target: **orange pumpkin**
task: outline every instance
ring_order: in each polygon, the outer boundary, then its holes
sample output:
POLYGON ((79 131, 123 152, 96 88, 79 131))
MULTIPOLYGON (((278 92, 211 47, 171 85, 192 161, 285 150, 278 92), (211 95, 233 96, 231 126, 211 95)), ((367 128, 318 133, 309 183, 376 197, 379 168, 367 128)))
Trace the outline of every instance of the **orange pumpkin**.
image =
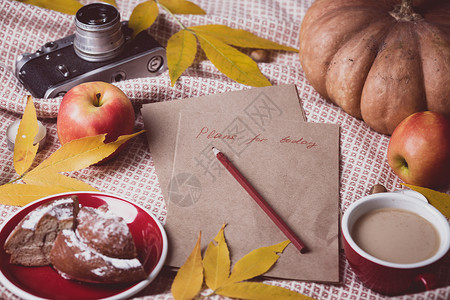
POLYGON ((301 25, 299 56, 306 78, 319 94, 336 104, 352 116, 362 119, 375 130, 389 135, 403 119, 415 112, 429 110, 441 113, 450 118, 450 0, 316 0, 308 10, 301 25))

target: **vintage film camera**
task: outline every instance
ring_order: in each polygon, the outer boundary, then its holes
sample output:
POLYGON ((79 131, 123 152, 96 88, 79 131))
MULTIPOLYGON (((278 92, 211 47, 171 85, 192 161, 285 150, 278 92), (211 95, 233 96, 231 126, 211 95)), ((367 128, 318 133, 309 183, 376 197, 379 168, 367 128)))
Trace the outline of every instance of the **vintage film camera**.
POLYGON ((25 53, 18 57, 16 63, 16 75, 19 80, 34 97, 41 98, 50 98, 63 95, 71 88, 83 82, 94 81, 116 82, 127 79, 159 75, 167 69, 165 49, 144 30, 133 39, 131 38, 132 30, 127 26, 127 22, 120 22, 120 14, 114 6, 101 3, 94 3, 82 7, 76 14, 75 19, 76 30, 74 34, 59 40, 46 43, 36 52, 31 54, 25 53))

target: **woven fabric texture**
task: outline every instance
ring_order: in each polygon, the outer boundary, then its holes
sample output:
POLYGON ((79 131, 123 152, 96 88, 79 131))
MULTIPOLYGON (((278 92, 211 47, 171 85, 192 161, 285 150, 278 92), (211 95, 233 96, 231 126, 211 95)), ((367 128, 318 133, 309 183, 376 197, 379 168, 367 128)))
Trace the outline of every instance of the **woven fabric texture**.
MULTIPOLYGON (((296 84, 308 122, 340 124, 340 208, 343 213, 349 205, 367 194, 374 184, 382 184, 390 191, 402 188, 401 181, 390 169, 386 158, 389 136, 375 132, 363 122, 352 117, 336 106, 323 99, 309 84, 303 72, 296 52, 270 51, 269 63, 259 63, 260 69, 273 85, 296 84)), ((15 176, 12 151, 8 150, 5 133, 7 126, 21 116, 25 106, 24 97, 28 93, 14 75, 16 57, 25 52, 34 52, 47 42, 56 40, 73 33, 75 28, 72 16, 9 0, 0 0, 0 124, 1 128, 0 165, 0 184, 8 183, 15 176)), ((301 22, 312 0, 226 0, 220 1, 192 0, 206 11, 207 15, 178 15, 179 20, 187 26, 207 24, 222 24, 249 31, 259 36, 289 46, 298 48, 301 22)), ((94 166, 65 175, 85 181, 101 191, 119 195, 142 206, 154 215, 164 224, 167 216, 167 211, 145 135, 141 135, 131 141, 128 150, 107 165, 94 166)), ((218 71, 203 55, 198 55, 196 61, 181 77, 175 85, 171 86, 168 71, 157 77, 140 78, 115 84, 126 93, 136 108, 136 131, 144 127, 139 108, 143 103, 179 100, 194 97, 251 88, 231 80, 218 71)), ((318 299, 385 299, 386 297, 364 287, 354 274, 342 253, 340 257, 340 272, 342 284, 332 285, 310 282, 266 280, 267 283, 282 286, 318 299)), ((40 162, 60 147, 56 129, 56 119, 61 97, 49 99, 34 99, 38 116, 47 128, 48 137, 46 147, 38 153, 36 161, 40 162)), ((165 270, 143 291, 137 295, 135 299, 172 299, 170 288, 175 273, 165 270)), ((435 290, 395 297, 399 299, 450 299, 450 264, 448 258, 439 273, 444 280, 444 285, 435 290)), ((171 35, 181 28, 169 15, 162 12, 149 32, 164 46, 171 35)), ((133 0, 116 0, 122 19, 128 20, 135 5, 143 1, 133 0)), ((20 208, 0 205, 0 225, 20 208)), ((0 286, 0 299, 18 299, 4 287, 0 286)), ((213 299, 224 299, 216 295, 213 299)))

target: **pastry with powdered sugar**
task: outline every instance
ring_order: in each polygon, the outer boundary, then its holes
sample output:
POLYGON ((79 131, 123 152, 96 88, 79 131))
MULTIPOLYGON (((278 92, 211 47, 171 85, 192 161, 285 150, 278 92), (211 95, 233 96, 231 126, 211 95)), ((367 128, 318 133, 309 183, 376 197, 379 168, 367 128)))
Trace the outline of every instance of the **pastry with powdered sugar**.
POLYGON ((10 263, 28 266, 43 266, 50 265, 64 278, 83 282, 96 283, 121 283, 138 281, 146 278, 147 274, 138 258, 137 252, 133 238, 126 222, 120 217, 112 213, 106 204, 96 208, 79 205, 77 197, 67 197, 45 203, 28 214, 14 229, 6 241, 4 247, 7 253, 11 254, 10 263))

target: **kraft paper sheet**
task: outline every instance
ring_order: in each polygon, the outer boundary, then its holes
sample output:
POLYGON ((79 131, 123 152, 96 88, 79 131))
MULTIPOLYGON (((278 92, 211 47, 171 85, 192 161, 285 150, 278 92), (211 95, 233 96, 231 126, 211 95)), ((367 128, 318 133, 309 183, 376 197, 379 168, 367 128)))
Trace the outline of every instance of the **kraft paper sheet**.
POLYGON ((203 250, 226 222, 225 236, 230 249, 232 264, 253 249, 278 243, 287 239, 246 192, 213 155, 212 145, 221 150, 235 165, 308 247, 309 252, 301 255, 292 244, 287 247, 276 264, 266 275, 279 278, 333 282, 339 282, 338 200, 339 164, 339 126, 304 122, 304 117, 295 88, 289 85, 208 96, 196 99, 144 105, 142 113, 148 133, 150 148, 167 206, 168 214, 165 227, 169 238, 169 253, 167 264, 179 268, 187 258, 195 243, 198 233, 202 231, 202 245, 203 250), (160 133, 163 127, 168 132, 160 133))

